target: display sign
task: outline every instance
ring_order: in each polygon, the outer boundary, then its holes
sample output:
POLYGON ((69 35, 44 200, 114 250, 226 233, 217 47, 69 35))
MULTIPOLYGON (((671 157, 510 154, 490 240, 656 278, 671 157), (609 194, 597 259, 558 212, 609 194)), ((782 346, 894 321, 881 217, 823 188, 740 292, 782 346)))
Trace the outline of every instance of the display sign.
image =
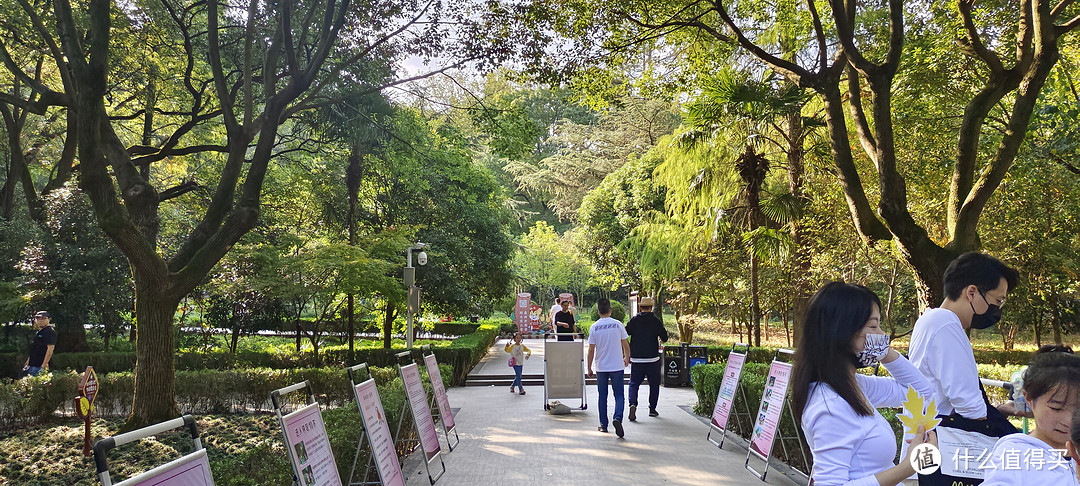
POLYGON ((400 367, 400 370, 410 407, 426 458, 429 461, 440 453, 440 447, 435 426, 431 414, 418 366, 414 363, 400 367))
POLYGON ((371 454, 377 469, 381 481, 384 486, 404 486, 405 481, 385 412, 374 379, 370 379, 355 386, 354 390, 369 443, 371 454))
POLYGON ((312 403, 282 418, 289 456, 300 478, 299 482, 300 486, 342 486, 318 404, 312 403))
POLYGON ((780 421, 792 369, 792 364, 774 360, 771 365, 753 430, 751 434, 751 449, 765 459, 769 458, 776 433, 780 421))
POLYGON ((432 354, 424 357, 425 363, 433 389, 435 399, 445 430, 453 429, 455 425, 454 419, 444 384, 441 377, 436 357, 432 354))
POLYGON ((518 331, 524 332, 528 332, 532 330, 532 324, 530 308, 531 297, 531 293, 523 292, 517 294, 514 312, 514 322, 517 327, 518 331))
POLYGON ((735 396, 741 377, 741 372, 745 361, 746 355, 742 353, 737 353, 733 351, 729 355, 718 395, 712 416, 712 425, 722 432, 726 429, 731 409, 735 400, 735 396))
POLYGON ((75 410, 79 417, 83 418, 84 422, 84 443, 83 456, 89 456, 92 454, 91 443, 91 433, 90 422, 99 385, 98 380, 92 366, 88 366, 79 382, 78 388, 80 395, 75 398, 75 410))
POLYGON ((113 486, 213 486, 214 484, 207 456, 206 449, 200 449, 183 457, 118 483, 113 486))

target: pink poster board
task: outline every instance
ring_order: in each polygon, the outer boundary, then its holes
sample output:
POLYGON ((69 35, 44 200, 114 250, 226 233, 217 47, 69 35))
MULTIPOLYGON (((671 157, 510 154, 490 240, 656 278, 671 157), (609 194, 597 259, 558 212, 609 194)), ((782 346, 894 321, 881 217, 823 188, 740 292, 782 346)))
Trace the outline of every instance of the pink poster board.
POLYGON ((210 486, 214 485, 205 449, 200 449, 188 455, 116 484, 115 486, 210 486))
POLYGON ((765 459, 769 458, 778 426, 780 421, 792 369, 792 364, 773 360, 765 385, 761 403, 751 436, 751 449, 765 459))
POLYGON ((407 396, 424 452, 428 462, 440 452, 440 446, 428 403, 427 398, 417 364, 413 363, 399 368, 404 384, 407 396))
POLYGON ((299 482, 300 486, 342 486, 318 404, 312 403, 282 418, 289 456, 300 478, 299 482))
POLYGON ((514 322, 520 332, 528 332, 532 330, 532 325, 530 305, 531 299, 531 293, 523 292, 517 294, 514 310, 514 322))
POLYGON ((374 379, 370 379, 355 386, 354 390, 373 458, 381 481, 384 486, 405 486, 405 481, 397 455, 384 408, 377 388, 374 379))
POLYGON ((434 355, 429 355, 424 357, 426 367, 432 384, 437 406, 446 431, 454 428, 455 424, 452 412, 438 366, 437 360, 434 355))
POLYGON ((730 412, 735 399, 735 394, 740 378, 746 355, 742 353, 731 352, 728 359, 712 416, 712 425, 722 431, 726 429, 730 412))

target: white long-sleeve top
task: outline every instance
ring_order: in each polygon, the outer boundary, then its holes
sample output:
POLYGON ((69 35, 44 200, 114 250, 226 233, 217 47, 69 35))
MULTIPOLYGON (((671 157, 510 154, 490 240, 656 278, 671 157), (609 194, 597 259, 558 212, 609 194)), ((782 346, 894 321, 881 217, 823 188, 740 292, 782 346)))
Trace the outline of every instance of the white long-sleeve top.
POLYGON ((909 354, 911 361, 933 386, 938 414, 949 415, 955 411, 965 418, 978 419, 987 416, 986 404, 979 386, 979 376, 971 344, 957 315, 949 310, 941 308, 926 310, 917 321, 914 327, 910 343, 909 354))
POLYGON ((921 395, 928 398, 933 394, 930 384, 908 360, 901 356, 885 366, 893 377, 879 377, 856 374, 856 384, 875 410, 872 416, 861 416, 827 384, 816 382, 811 384, 810 395, 802 415, 802 428, 813 456, 813 479, 816 486, 880 486, 874 475, 894 466, 893 459, 896 454, 896 438, 890 425, 875 408, 882 407, 901 407, 910 384, 921 395))
POLYGON ((993 467, 988 470, 982 486, 1006 486, 1027 485, 1058 486, 1076 486, 1080 483, 1077 479, 1075 462, 1062 455, 1061 450, 1055 450, 1048 444, 1039 439, 1020 433, 1006 435, 998 440, 992 454, 993 467))

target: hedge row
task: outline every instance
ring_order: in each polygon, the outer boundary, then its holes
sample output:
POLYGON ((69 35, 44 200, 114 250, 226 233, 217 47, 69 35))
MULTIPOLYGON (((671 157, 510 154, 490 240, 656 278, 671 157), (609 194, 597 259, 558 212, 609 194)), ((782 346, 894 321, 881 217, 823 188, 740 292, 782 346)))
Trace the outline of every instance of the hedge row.
MULTIPOLYGON (((977 363, 981 365, 1027 365, 1034 352, 1028 351, 974 350, 974 354, 977 363)), ((747 362, 771 363, 777 348, 761 347, 750 347, 747 356, 747 362)), ((721 363, 725 361, 732 348, 729 344, 728 346, 707 346, 708 363, 721 363)), ((907 356, 907 349, 900 347, 895 348, 907 356)), ((669 341, 666 345, 679 345, 674 341, 669 341)))
MULTIPOLYGON (((175 396, 181 412, 199 415, 211 414, 266 412, 273 410, 269 400, 270 393, 274 390, 307 380, 311 382, 312 389, 321 403, 326 406, 340 407, 354 399, 347 373, 343 368, 324 368, 281 370, 261 368, 223 371, 212 370, 182 371, 175 374, 175 396)), ((58 410, 67 415, 72 414, 71 401, 78 393, 77 387, 81 374, 65 371, 43 374, 39 376, 0 384, 0 429, 35 423, 53 415, 58 410)), ((134 392, 134 374, 129 372, 99 374, 99 393, 95 401, 95 416, 125 417, 129 414, 134 392)), ((370 371, 377 384, 397 388, 402 386, 395 367, 371 367, 370 371)), ((444 376, 451 376, 454 370, 448 365, 440 364, 440 373, 444 376)), ((420 367, 426 383, 426 368, 420 367)))
MULTIPOLYGON (((351 364, 365 362, 372 366, 395 366, 396 360, 395 355, 405 349, 364 348, 355 350, 353 358, 349 360, 348 349, 333 347, 320 353, 321 363, 316 363, 313 353, 286 354, 267 352, 240 352, 235 354, 224 352, 196 353, 178 353, 175 358, 175 370, 180 371, 209 370, 224 370, 242 368, 292 369, 314 367, 322 365, 343 367, 351 364)), ((449 364, 453 367, 455 374, 446 378, 451 385, 463 385, 468 373, 483 356, 496 339, 499 329, 499 323, 466 324, 477 328, 472 332, 457 338, 449 346, 433 348, 439 363, 449 364)), ((136 357, 134 352, 57 353, 50 361, 50 368, 55 371, 70 370, 80 372, 90 365, 100 374, 132 371, 135 367, 136 357)), ((15 353, 0 354, 0 375, 12 378, 18 376, 26 356, 15 353)))

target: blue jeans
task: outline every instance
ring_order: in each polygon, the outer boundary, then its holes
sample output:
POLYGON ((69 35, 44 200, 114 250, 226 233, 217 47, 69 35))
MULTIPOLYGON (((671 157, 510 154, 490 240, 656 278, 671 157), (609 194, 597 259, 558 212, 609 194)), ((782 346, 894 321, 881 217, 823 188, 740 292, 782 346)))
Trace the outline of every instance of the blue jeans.
POLYGON ((520 388, 522 387, 522 377, 523 365, 515 365, 513 367, 516 377, 511 385, 511 389, 516 386, 520 388))
POLYGON ((646 378, 649 386, 649 406, 650 410, 655 410, 657 406, 661 376, 661 361, 660 360, 650 363, 631 363, 631 373, 629 387, 629 404, 632 406, 638 406, 638 394, 640 386, 646 378))
POLYGON ((27 376, 36 376, 42 372, 43 368, 35 366, 31 366, 21 373, 19 377, 21 378, 27 376))
POLYGON ((612 419, 621 421, 623 417, 624 401, 624 370, 610 372, 596 372, 596 378, 598 394, 598 413, 600 420, 600 424, 603 428, 607 428, 608 423, 607 410, 607 402, 608 384, 610 383, 615 401, 615 408, 612 419))

